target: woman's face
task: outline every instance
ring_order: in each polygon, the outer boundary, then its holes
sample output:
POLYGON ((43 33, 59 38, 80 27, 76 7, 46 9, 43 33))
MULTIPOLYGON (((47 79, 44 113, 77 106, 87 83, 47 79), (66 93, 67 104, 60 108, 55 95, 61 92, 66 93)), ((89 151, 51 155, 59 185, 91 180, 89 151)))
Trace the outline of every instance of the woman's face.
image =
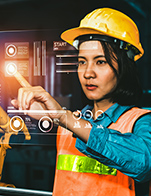
MULTIPOLYGON (((110 66, 106 61, 104 52, 101 43, 98 41, 86 41, 80 44, 79 51, 78 60, 79 64, 78 69, 78 74, 81 85, 84 92, 88 99, 95 101, 97 101, 103 99, 105 95, 106 95, 112 91, 116 86, 117 82, 117 78, 113 70, 110 66)), ((113 65, 117 71, 118 67, 117 63, 113 62, 113 65)))

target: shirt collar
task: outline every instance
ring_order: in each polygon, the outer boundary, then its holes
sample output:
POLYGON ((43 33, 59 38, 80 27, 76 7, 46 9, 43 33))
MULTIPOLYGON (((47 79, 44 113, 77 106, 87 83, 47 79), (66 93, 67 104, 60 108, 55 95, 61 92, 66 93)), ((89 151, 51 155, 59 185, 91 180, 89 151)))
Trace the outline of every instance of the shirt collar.
POLYGON ((117 103, 116 103, 113 105, 105 111, 105 112, 114 123, 115 123, 122 114, 126 111, 133 107, 134 106, 122 106, 117 103))
MULTIPOLYGON (((122 106, 117 103, 116 103, 113 105, 104 112, 111 120, 111 121, 115 123, 122 114, 126 111, 133 107, 134 106, 122 106)), ((87 110, 92 110, 93 108, 93 106, 88 105, 84 107, 81 112, 83 113, 87 110)), ((98 118, 99 120, 99 117, 98 118)))

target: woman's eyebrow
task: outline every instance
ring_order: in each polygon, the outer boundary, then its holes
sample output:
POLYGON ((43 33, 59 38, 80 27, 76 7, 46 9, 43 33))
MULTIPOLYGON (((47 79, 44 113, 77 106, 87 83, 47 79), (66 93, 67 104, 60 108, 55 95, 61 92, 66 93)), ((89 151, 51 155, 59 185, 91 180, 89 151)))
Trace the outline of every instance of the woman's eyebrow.
POLYGON ((104 57, 105 59, 105 55, 97 55, 99 56, 95 56, 94 59, 101 58, 99 57, 104 57))
MULTIPOLYGON (((98 58, 103 57, 105 58, 105 55, 97 55, 99 56, 95 56, 94 59, 94 60, 98 58)), ((76 58, 81 58, 85 59, 87 58, 83 56, 79 56, 76 58)))
POLYGON ((81 58, 86 59, 84 56, 79 56, 76 58, 81 58))

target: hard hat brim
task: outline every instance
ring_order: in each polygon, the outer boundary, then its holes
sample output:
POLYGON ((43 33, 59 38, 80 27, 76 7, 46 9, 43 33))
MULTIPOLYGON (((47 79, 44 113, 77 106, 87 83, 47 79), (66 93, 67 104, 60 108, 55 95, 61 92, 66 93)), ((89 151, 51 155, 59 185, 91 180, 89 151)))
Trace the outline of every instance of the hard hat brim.
POLYGON ((78 28, 73 28, 63 32, 61 35, 61 38, 65 41, 72 45, 74 40, 78 37, 82 35, 90 34, 102 34, 100 35, 105 34, 103 35, 108 35, 103 32, 102 33, 99 31, 93 28, 81 27, 76 27, 78 28))
MULTIPOLYGON (((113 36, 108 33, 110 32, 106 32, 106 34, 103 30, 102 32, 99 30, 93 29, 95 28, 87 27, 75 27, 77 28, 73 28, 65 31, 61 34, 61 38, 68 43, 73 46, 73 43, 76 38, 82 35, 91 34, 97 34, 104 35, 112 37, 113 36)), ((132 42, 132 45, 136 47, 140 52, 140 54, 136 55, 134 60, 136 61, 137 60, 144 54, 144 50, 143 50, 141 45, 138 49, 138 46, 135 46, 135 42, 134 45, 132 42)), ((114 39, 115 38, 119 39, 119 37, 114 36, 114 39)), ((124 41, 126 40, 122 39, 120 40, 124 41)))

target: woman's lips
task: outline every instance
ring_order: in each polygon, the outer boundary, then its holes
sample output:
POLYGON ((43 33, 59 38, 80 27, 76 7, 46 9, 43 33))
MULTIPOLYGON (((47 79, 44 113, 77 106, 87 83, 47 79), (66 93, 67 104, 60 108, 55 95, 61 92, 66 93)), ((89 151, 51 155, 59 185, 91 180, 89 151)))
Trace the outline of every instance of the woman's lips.
POLYGON ((86 88, 89 90, 94 90, 98 87, 96 85, 90 84, 88 85, 87 83, 86 88))

